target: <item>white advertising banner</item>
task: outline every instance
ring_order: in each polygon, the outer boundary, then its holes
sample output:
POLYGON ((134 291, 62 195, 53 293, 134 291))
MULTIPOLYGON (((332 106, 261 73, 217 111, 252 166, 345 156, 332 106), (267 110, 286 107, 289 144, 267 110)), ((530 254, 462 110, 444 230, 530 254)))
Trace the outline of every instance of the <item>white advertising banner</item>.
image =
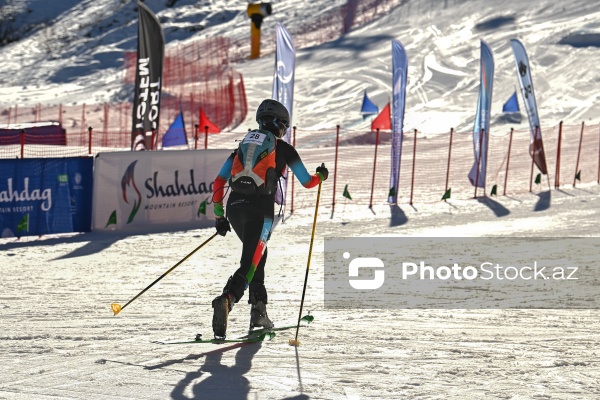
POLYGON ((99 153, 96 159, 94 173, 93 212, 92 230, 117 230, 129 228, 139 228, 169 224, 209 226, 208 221, 214 220, 213 205, 213 183, 221 167, 231 150, 186 150, 165 152, 127 152, 99 153))

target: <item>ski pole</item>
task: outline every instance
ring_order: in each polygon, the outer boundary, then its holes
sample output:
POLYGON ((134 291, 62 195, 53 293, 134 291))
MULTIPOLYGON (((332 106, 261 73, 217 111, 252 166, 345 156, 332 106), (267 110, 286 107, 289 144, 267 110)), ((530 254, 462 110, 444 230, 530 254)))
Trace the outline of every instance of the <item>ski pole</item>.
POLYGON ((182 259, 143 290, 133 298, 127 302, 124 306, 116 303, 112 303, 111 307, 115 317, 120 311, 139 297, 154 285, 171 272, 195 253, 215 237, 219 233, 214 233, 213 235, 182 259))
POLYGON ((299 313, 298 322, 296 329, 295 339, 289 339, 289 345, 294 346, 299 346, 298 335, 302 314, 303 306, 305 295, 309 271, 313 245, 317 219, 318 209, 321 191, 322 182, 319 183, 314 217, 310 244, 309 248, 309 252, 306 271, 305 276, 304 284, 301 301, 300 309, 299 313))

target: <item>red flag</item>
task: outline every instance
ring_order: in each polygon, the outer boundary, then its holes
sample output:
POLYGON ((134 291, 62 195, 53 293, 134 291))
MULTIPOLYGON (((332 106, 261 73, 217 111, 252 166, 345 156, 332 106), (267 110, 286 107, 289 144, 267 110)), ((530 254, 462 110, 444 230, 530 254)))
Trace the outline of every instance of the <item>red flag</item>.
POLYGON ((206 127, 208 127, 208 133, 219 133, 221 132, 219 127, 208 119, 208 118, 201 107, 200 109, 199 128, 201 133, 205 133, 206 131, 206 127))
POLYGON ((391 130, 391 121, 390 104, 389 102, 376 118, 372 121, 371 128, 372 131, 379 129, 382 130, 391 130))

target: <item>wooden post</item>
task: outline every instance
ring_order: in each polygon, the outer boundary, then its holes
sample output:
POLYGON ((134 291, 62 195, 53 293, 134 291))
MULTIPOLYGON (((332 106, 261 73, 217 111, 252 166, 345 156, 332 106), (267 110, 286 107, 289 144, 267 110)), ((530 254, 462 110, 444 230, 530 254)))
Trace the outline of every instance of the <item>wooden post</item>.
POLYGON ((194 143, 194 148, 196 151, 198 147, 199 131, 199 125, 197 124, 193 125, 195 126, 194 143))
POLYGON ((449 181, 449 177, 451 161, 451 157, 452 143, 454 128, 451 128, 450 135, 449 146, 448 157, 447 168, 446 181, 444 194, 448 191, 449 181))
POLYGON ((562 131, 563 121, 560 121, 559 126, 559 130, 557 144, 556 169, 555 167, 555 188, 559 188, 560 186, 560 171, 561 155, 561 151, 562 131))
POLYGON ((506 191, 508 178, 509 167, 511 150, 512 145, 512 141, 514 129, 512 127, 511 129, 509 139, 509 144, 508 148, 507 161, 505 173, 505 179, 504 184, 503 195, 506 195, 506 191))
POLYGON ((20 132, 21 151, 21 159, 25 158, 24 157, 24 153, 25 137, 25 131, 23 128, 20 132))
POLYGON ((376 130, 376 138, 375 145, 374 160, 372 177, 371 194, 370 199, 369 208, 372 209, 373 202, 374 188, 376 172, 377 154, 379 138, 379 133, 380 131, 378 127, 376 130))
MULTIPOLYGON (((292 214, 294 210, 294 190, 295 180, 296 179, 292 178, 291 185, 291 203, 290 214, 292 214)), ((296 126, 293 127, 292 145, 295 149, 296 143, 296 126)))
POLYGON ((577 159, 576 163, 575 174, 573 182, 573 187, 575 187, 579 167, 580 159, 582 144, 584 129, 584 122, 582 122, 581 128, 579 145, 577 159))
POLYGON ((92 127, 88 127, 88 154, 91 155, 92 153, 92 127))
POLYGON ((208 128, 209 128, 207 124, 205 127, 205 140, 204 149, 207 149, 208 139, 208 128))
POLYGON ((332 206, 332 210, 331 217, 334 217, 333 216, 335 205, 336 187, 337 177, 338 155, 339 143, 340 125, 336 125, 336 140, 335 157, 334 166, 333 185, 332 206))

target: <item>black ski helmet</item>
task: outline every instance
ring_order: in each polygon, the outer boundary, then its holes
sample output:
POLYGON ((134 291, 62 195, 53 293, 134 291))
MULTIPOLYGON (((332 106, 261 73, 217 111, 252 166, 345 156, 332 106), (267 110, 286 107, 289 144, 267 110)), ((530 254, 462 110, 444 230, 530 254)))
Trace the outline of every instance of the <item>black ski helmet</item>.
POLYGON ((268 124, 266 123, 274 122, 275 126, 281 129, 285 132, 289 128, 290 122, 289 112, 285 106, 279 102, 275 100, 271 99, 265 99, 259 106, 256 113, 256 122, 268 124), (263 117, 273 117, 276 119, 270 121, 268 118, 266 119, 263 117))

